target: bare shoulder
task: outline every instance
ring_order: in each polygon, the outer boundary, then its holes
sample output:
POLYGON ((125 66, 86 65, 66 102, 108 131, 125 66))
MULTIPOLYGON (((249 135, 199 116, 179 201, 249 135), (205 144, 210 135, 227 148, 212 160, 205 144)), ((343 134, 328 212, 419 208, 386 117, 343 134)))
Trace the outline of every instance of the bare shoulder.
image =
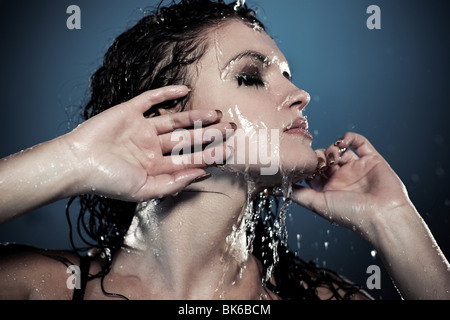
POLYGON ((0 244, 0 288, 0 299, 71 299, 73 290, 69 289, 67 285, 67 280, 70 275, 66 270, 70 265, 79 263, 79 259, 73 252, 67 251, 46 250, 24 245, 10 244, 0 244))

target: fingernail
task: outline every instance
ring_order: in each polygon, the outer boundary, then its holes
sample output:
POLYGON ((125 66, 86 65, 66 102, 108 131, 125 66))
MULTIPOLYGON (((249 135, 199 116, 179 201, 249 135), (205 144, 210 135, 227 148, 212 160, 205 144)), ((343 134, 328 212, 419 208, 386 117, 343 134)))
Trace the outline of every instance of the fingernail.
POLYGON ((326 166, 326 162, 325 159, 321 158, 318 158, 318 164, 316 170, 320 170, 324 168, 326 166))
POLYGON ((333 165, 335 162, 335 158, 333 153, 329 153, 327 156, 328 161, 329 165, 333 165))
POLYGON ((206 174, 200 176, 192 180, 189 184, 189 185, 191 184, 200 182, 205 180, 211 177, 211 174, 210 173, 206 173, 206 174))
POLYGON ((334 144, 334 146, 338 146, 339 144, 343 142, 343 138, 341 138, 337 140, 334 144))
POLYGON ((222 111, 218 110, 215 110, 217 114, 217 120, 221 120, 223 116, 223 115, 222 111))

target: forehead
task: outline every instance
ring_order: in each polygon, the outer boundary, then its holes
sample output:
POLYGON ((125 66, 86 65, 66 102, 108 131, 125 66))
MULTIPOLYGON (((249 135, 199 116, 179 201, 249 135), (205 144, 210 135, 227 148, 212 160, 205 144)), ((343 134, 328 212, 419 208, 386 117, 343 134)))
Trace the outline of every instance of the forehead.
POLYGON ((237 20, 233 20, 226 23, 209 34, 209 39, 210 47, 209 54, 205 55, 205 59, 209 59, 216 60, 219 65, 219 69, 223 69, 231 60, 243 52, 250 51, 257 52, 271 60, 275 59, 279 61, 286 61, 284 56, 270 36, 264 31, 247 23, 241 22, 237 20))

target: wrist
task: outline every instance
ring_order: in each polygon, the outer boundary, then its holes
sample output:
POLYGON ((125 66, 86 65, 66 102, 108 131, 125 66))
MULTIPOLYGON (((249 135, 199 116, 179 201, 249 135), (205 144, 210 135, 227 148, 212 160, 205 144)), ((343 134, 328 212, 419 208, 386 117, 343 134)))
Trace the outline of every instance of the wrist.
POLYGON ((371 223, 371 228, 370 232, 367 232, 367 239, 377 251, 382 252, 382 251, 392 249, 393 245, 400 244, 403 242, 410 242, 412 238, 417 233, 416 231, 421 229, 424 223, 423 220, 412 203, 407 203, 388 210, 380 210, 374 214, 371 223))
POLYGON ((86 179, 89 175, 86 163, 87 162, 86 158, 81 155, 83 149, 81 145, 75 142, 70 133, 69 133, 56 139, 55 141, 57 145, 57 160, 59 164, 59 172, 64 179, 64 186, 62 197, 65 198, 83 194, 89 191, 86 183, 86 179))
POLYGON ((408 299, 449 299, 448 289, 450 285, 450 266, 426 224, 412 204, 399 207, 380 223, 377 223, 370 241, 378 253, 385 267, 403 298, 408 299))
POLYGON ((83 178, 76 169, 71 154, 68 150, 63 139, 58 138, 40 144, 4 159, 0 165, 0 180, 4 181, 0 186, 2 205, 0 209, 0 222, 11 220, 25 213, 53 202, 82 193, 78 188, 79 182, 83 178))

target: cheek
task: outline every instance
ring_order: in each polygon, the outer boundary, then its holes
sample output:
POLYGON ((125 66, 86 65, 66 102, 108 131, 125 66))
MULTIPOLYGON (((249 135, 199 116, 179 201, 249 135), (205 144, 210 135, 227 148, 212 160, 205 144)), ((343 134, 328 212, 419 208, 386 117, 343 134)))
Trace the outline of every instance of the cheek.
POLYGON ((201 77, 197 78, 193 86, 193 90, 189 105, 190 109, 216 109, 221 111, 223 115, 221 122, 234 122, 238 128, 242 129, 247 132, 252 130, 276 128, 280 127, 279 119, 277 112, 277 105, 276 97, 270 90, 262 88, 259 89, 239 87, 236 81, 232 80, 223 80, 214 75, 203 73, 201 77))
POLYGON ((221 111, 223 112, 225 121, 235 122, 239 128, 248 133, 254 130, 268 129, 267 130, 280 128, 280 116, 278 115, 275 103, 270 95, 243 88, 240 90, 230 90, 224 97, 221 111))
POLYGON ((191 109, 217 109, 221 111, 223 115, 221 122, 234 122, 238 128, 248 133, 254 130, 277 128, 281 125, 276 121, 276 108, 266 100, 262 99, 255 99, 256 95, 244 94, 235 89, 224 88, 219 92, 214 92, 212 89, 209 94, 197 95, 205 97, 201 99, 196 99, 194 95, 191 101, 191 109))
POLYGON ((254 101, 247 103, 239 103, 231 104, 222 111, 227 118, 226 119, 233 122, 237 124, 238 128, 249 134, 254 131, 264 130, 269 130, 277 127, 272 121, 273 119, 268 112, 264 110, 261 105, 254 106, 254 101))

